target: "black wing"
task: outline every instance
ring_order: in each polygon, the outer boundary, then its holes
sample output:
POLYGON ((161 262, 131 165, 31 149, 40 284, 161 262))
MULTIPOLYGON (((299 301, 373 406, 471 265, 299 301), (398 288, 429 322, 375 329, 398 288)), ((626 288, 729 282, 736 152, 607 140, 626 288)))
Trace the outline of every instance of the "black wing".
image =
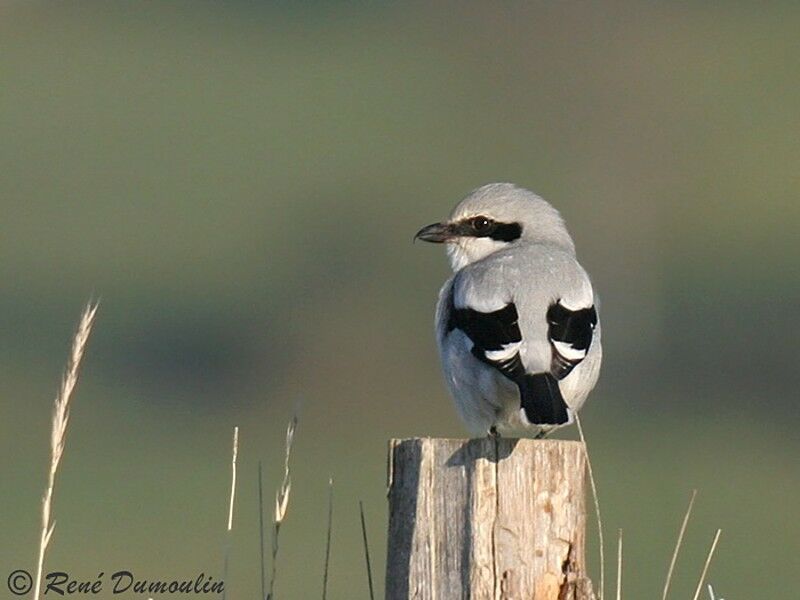
POLYGON ((547 315, 549 330, 548 335, 553 352, 551 367, 551 373, 560 380, 566 377, 588 354, 598 320, 596 311, 594 307, 577 310, 569 310, 558 301, 550 306, 547 315))
POLYGON ((503 375, 516 382, 525 374, 517 349, 522 339, 518 323, 518 313, 514 303, 509 303, 499 310, 487 313, 468 308, 455 308, 451 302, 450 311, 447 330, 460 329, 473 341, 472 354, 481 361, 499 370, 503 375))

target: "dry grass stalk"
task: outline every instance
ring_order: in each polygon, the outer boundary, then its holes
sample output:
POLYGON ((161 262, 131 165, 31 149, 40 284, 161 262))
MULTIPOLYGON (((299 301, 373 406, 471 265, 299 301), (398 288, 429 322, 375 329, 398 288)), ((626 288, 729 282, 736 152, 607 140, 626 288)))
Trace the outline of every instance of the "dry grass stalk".
POLYGON ((276 566, 279 547, 279 532, 286 515, 291 489, 290 466, 290 458, 293 441, 298 421, 296 414, 289 423, 287 429, 285 447, 284 476, 279 490, 276 495, 275 509, 273 517, 272 546, 272 564, 269 590, 267 596, 267 600, 273 600, 274 596, 274 586, 276 574, 276 566))
POLYGON ((718 528, 709 551, 694 595, 693 600, 698 600, 700 595, 701 590, 718 543, 722 530, 718 528))
MULTIPOLYGON (((237 462, 238 454, 238 434, 239 428, 234 426, 232 456, 232 473, 227 526, 227 534, 224 554, 223 581, 227 583, 228 581, 229 562, 231 543, 231 534, 233 523, 234 508, 236 487, 237 462)), ((227 584, 223 589, 223 600, 227 597, 227 584)))
POLYGON ((622 600, 622 579, 623 557, 623 531, 620 527, 618 531, 618 542, 617 565, 616 595, 616 600, 622 600))
POLYGON ((579 416, 576 412, 575 419, 581 441, 583 445, 586 458, 588 474, 592 491, 595 512, 597 523, 600 566, 600 575, 599 600, 604 600, 605 565, 604 556, 604 544, 602 520, 597 490, 588 448, 579 416))
POLYGON ((238 447, 238 441, 239 427, 234 427, 232 457, 232 475, 230 497, 227 530, 228 532, 232 531, 236 486, 237 467, 238 447))
POLYGON ((326 541, 326 548, 323 579, 323 583, 322 600, 326 600, 327 596, 327 592, 331 546, 333 511, 333 480, 332 476, 329 480, 328 509, 327 536, 326 541))
POLYGON ((669 567, 662 595, 662 600, 666 600, 670 587, 674 570, 688 524, 693 508, 697 493, 697 489, 693 490, 691 498, 681 526, 669 567))
POLYGON ((375 600, 373 582, 367 532, 364 511, 363 502, 359 500, 360 515, 362 534, 366 566, 368 582, 369 594, 370 600, 375 600))
POLYGON ((79 368, 93 324, 98 305, 90 302, 85 308, 73 339, 70 355, 59 391, 54 402, 51 433, 51 457, 47 485, 42 504, 42 525, 33 600, 40 600, 42 574, 45 555, 55 527, 55 521, 51 521, 52 502, 57 471, 64 451, 69 420, 69 403, 78 379, 79 368))

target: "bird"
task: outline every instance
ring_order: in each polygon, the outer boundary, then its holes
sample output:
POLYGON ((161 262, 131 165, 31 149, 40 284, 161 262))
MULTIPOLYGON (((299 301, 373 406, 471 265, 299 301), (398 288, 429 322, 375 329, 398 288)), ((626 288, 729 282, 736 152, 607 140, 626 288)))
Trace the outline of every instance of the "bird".
POLYGON ((413 238, 444 245, 453 273, 440 290, 435 319, 436 338, 444 376, 458 412, 467 429, 475 436, 545 437, 558 428, 571 424, 599 379, 602 354, 598 301, 591 279, 576 258, 575 245, 558 210, 535 193, 511 183, 489 183, 472 191, 455 206, 447 220, 422 227, 413 238))

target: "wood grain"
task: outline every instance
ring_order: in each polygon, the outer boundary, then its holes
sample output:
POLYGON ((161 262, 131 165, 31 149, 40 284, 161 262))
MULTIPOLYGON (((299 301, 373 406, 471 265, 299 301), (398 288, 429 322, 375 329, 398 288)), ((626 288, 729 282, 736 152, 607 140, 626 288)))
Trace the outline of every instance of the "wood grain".
POLYGON ((487 439, 471 440, 416 438, 389 442, 389 526, 386 587, 386 600, 414 599, 425 600, 469 599, 474 600, 590 600, 594 598, 585 563, 585 456, 580 442, 543 440, 487 439))

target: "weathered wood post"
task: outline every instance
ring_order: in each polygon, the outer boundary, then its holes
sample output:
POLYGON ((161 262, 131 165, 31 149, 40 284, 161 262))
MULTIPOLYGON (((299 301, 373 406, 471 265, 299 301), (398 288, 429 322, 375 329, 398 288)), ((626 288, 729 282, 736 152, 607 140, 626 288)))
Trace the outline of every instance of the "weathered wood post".
POLYGON ((585 457, 581 443, 570 441, 495 439, 462 440, 422 438, 390 441, 389 467, 389 525, 386 588, 386 599, 448 600, 452 599, 489 600, 590 600, 594 598, 585 563, 585 457))

